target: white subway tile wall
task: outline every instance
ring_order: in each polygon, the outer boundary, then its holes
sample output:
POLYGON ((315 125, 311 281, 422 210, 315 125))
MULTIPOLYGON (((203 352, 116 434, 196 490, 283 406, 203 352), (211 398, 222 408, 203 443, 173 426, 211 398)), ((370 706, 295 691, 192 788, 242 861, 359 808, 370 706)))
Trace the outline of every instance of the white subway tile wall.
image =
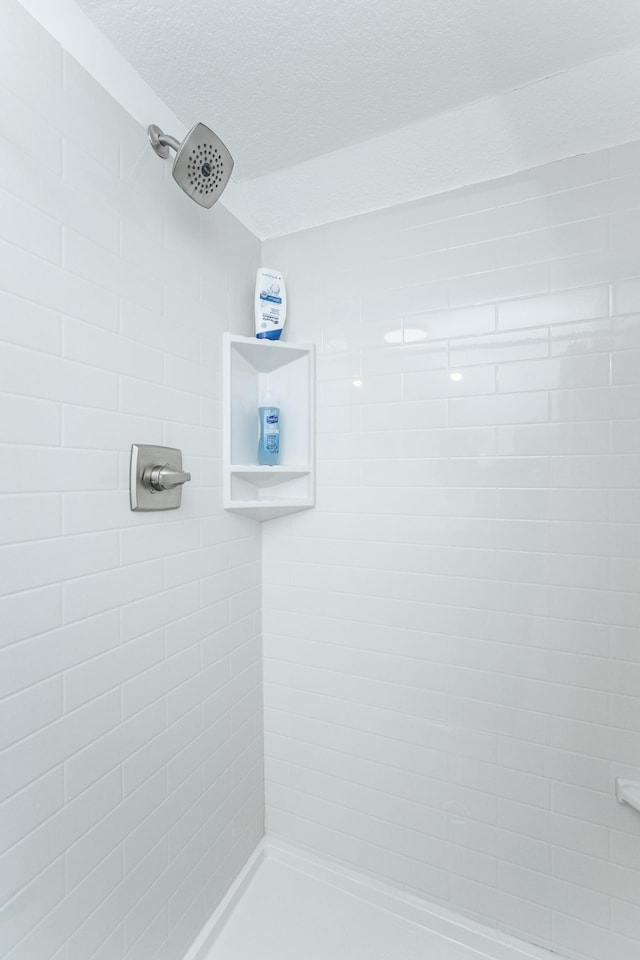
POLYGON ((252 281, 260 261, 260 243, 221 207, 204 212, 183 195, 148 145, 145 133, 20 7, 6 0, 0 33, 0 666, 0 953, 5 960, 180 958, 263 832, 262 706, 259 624, 260 530, 254 522, 222 513, 220 473, 221 333, 251 314, 252 281), (128 501, 128 455, 132 441, 179 446, 194 477, 178 513, 131 514, 128 501))
POLYGON ((267 830, 566 955, 594 960, 636 960, 640 954, 640 816, 614 799, 614 777, 640 775, 640 144, 633 144, 267 242, 264 260, 284 272, 290 295, 290 337, 319 344, 318 508, 268 524, 263 535, 267 830))

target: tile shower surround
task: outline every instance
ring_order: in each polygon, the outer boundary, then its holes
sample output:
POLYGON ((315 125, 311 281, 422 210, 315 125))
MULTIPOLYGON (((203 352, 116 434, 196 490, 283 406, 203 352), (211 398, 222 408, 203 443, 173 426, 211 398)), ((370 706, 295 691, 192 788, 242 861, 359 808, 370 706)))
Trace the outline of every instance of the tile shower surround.
POLYGON ((292 337, 319 344, 318 508, 268 525, 263 536, 267 830, 488 923, 570 956, 600 960, 636 960, 640 954, 640 816, 613 798, 614 777, 640 775, 640 145, 632 144, 267 242, 263 262, 277 264, 288 279, 292 337))
POLYGON ((251 281, 260 260, 260 243, 221 207, 203 212, 181 193, 133 120, 15 4, 3 4, 0 37, 0 405, 0 768, 0 956, 5 960, 109 960, 180 957, 262 834, 263 780, 259 620, 260 531, 251 521, 222 513, 220 343, 231 319, 251 312, 251 281), (132 441, 180 446, 192 477, 179 512, 135 515, 128 510, 128 451, 132 441))
MULTIPOLYGON (((264 527, 268 806, 271 831, 566 954, 598 960, 637 960, 640 944, 640 819, 612 799, 613 777, 640 774, 640 652, 638 632, 640 393, 640 147, 630 145, 266 243, 261 259, 286 269, 291 297, 291 336, 320 343, 319 508, 264 527)), ((262 786, 259 623, 260 529, 220 510, 220 331, 245 332, 260 244, 220 206, 203 214, 182 196, 129 117, 13 3, 5 3, 0 41, 0 370, 0 440, 7 465, 0 475, 0 905, 0 953, 8 960, 176 960, 262 833, 262 786), (128 446, 132 440, 180 445, 194 477, 179 514, 136 517, 125 510, 128 446)))

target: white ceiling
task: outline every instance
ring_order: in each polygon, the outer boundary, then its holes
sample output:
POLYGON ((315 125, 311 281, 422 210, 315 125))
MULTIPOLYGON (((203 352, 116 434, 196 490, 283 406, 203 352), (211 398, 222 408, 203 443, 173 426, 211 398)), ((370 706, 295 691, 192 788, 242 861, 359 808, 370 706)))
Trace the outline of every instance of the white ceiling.
POLYGON ((197 120, 207 123, 222 137, 235 158, 234 179, 221 200, 261 237, 284 233, 511 172, 559 158, 640 137, 640 0, 231 0, 20 0, 142 123, 157 122, 179 137, 197 120))
POLYGON ((78 0, 79 4, 188 128, 199 119, 218 131, 236 159, 235 179, 242 182, 387 133, 478 99, 489 97, 640 42, 640 2, 634 0, 344 0, 138 0, 78 0))

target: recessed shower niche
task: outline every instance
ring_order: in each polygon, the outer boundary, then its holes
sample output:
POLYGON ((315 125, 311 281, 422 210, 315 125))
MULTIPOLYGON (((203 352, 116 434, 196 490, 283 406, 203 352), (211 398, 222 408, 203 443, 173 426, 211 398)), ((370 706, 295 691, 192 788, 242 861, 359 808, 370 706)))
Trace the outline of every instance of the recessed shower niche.
POLYGON ((268 341, 225 333, 223 343, 223 488, 224 508, 264 521, 313 507, 315 503, 315 351, 313 345, 268 341), (272 394, 281 412, 280 461, 278 466, 260 466, 257 461, 258 445, 258 410, 260 399, 266 392, 272 394))

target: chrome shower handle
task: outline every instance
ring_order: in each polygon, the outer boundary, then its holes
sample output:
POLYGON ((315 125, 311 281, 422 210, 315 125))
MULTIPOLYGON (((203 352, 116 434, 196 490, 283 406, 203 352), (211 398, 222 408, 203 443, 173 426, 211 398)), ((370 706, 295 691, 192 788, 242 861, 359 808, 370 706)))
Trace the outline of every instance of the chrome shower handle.
POLYGON ((183 484, 191 479, 191 474, 178 469, 170 464, 154 466, 151 470, 149 476, 149 480, 151 488, 156 491, 161 491, 171 489, 183 484))

